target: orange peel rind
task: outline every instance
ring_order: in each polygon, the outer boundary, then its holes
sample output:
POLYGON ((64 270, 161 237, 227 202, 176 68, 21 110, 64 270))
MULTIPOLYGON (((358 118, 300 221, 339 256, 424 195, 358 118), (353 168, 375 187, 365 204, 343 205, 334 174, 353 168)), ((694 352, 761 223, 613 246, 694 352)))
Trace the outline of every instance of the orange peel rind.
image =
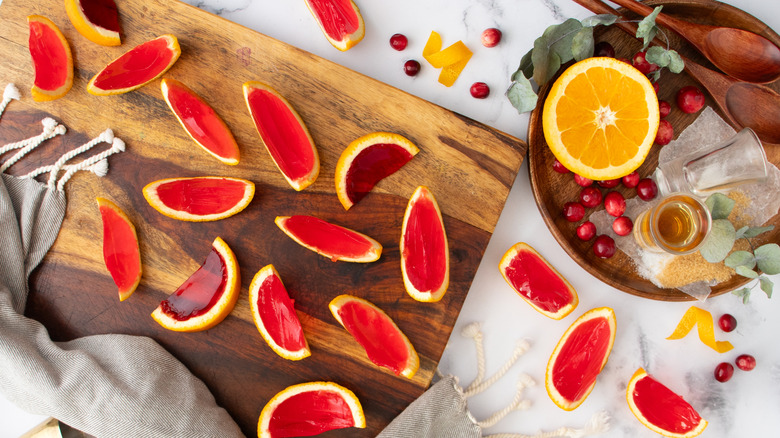
POLYGON ((733 345, 727 341, 716 341, 714 334, 714 325, 711 313, 695 306, 691 306, 685 313, 672 334, 665 339, 672 340, 682 339, 691 331, 694 326, 698 326, 698 335, 700 340, 706 345, 719 353, 723 353, 733 349, 733 345))
POLYGON ((440 35, 433 30, 423 50, 423 56, 433 67, 442 69, 439 76, 438 81, 442 84, 448 87, 452 86, 472 56, 471 50, 461 41, 457 42, 442 50, 442 40, 440 35))

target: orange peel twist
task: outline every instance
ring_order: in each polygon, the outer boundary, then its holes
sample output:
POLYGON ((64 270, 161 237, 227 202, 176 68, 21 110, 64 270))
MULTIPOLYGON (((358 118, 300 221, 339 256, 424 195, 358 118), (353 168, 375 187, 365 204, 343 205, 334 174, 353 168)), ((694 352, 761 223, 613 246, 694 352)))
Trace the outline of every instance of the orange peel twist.
POLYGON ((433 67, 442 69, 439 76, 438 81, 442 84, 448 87, 452 86, 472 56, 472 52, 462 41, 458 41, 450 46, 442 50, 442 40, 440 35, 436 32, 432 31, 423 50, 423 56, 433 67))
POLYGON ((695 325, 698 326, 698 331, 699 339, 706 345, 719 353, 723 353, 733 349, 733 345, 727 341, 716 341, 714 334, 714 325, 711 313, 695 306, 691 306, 685 313, 672 334, 665 339, 672 340, 676 340, 685 337, 692 329, 695 325))

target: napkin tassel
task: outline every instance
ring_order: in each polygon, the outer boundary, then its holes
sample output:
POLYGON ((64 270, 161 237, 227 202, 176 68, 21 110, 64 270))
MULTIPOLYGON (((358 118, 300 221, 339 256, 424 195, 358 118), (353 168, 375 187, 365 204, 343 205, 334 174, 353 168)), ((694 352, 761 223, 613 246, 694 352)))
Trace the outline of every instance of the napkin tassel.
POLYGON ((21 95, 17 87, 12 83, 8 83, 4 90, 2 101, 0 103, 0 119, 7 105, 13 100, 20 100, 21 95))

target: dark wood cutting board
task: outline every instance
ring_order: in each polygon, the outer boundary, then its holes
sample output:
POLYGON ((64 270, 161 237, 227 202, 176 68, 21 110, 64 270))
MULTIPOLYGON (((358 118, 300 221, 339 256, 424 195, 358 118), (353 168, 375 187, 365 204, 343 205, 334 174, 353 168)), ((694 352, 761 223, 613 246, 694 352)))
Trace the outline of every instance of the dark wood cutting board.
POLYGON ((363 403, 368 423, 367 429, 332 432, 327 436, 373 436, 428 387, 527 147, 519 140, 345 68, 185 4, 174 1, 118 2, 124 31, 122 47, 101 47, 83 38, 72 27, 59 0, 36 1, 4 0, 0 8, 0 81, 16 83, 24 99, 10 104, 0 124, 0 145, 38 134, 42 117, 50 115, 68 126, 68 134, 50 140, 8 172, 21 175, 110 128, 127 143, 127 152, 110 157, 110 172, 102 178, 79 172, 67 185, 68 207, 64 225, 51 251, 33 276, 26 314, 45 323, 55 341, 102 333, 122 333, 151 336, 181 360, 206 384, 249 436, 254 436, 260 410, 275 393, 294 383, 329 379, 352 389, 363 403), (161 97, 159 79, 132 93, 102 98, 86 93, 86 83, 102 66, 134 46, 167 32, 178 36, 183 55, 166 76, 181 80, 211 104, 230 126, 241 147, 241 163, 234 167, 223 165, 196 146, 183 131, 161 97), (221 236, 236 253, 241 270, 242 292, 234 311, 221 324, 203 333, 170 333, 150 318, 151 311, 192 273, 206 257, 214 237, 221 236), (408 198, 418 185, 427 185, 436 196, 443 214, 450 245, 451 284, 442 302, 430 304, 416 302, 405 293, 401 277, 398 247, 402 219, 408 198), (278 172, 257 135, 243 100, 241 84, 252 79, 268 83, 285 96, 303 117, 318 148, 322 165, 318 180, 303 192, 295 192, 278 172), (202 223, 180 222, 161 215, 146 203, 140 188, 163 177, 220 175, 246 178, 256 182, 256 197, 244 212, 222 221, 202 223), (421 356, 421 368, 413 379, 398 377, 370 363, 361 349, 331 315, 326 304, 342 292, 362 296, 385 310, 408 336, 421 356), (392 131, 408 137, 422 151, 397 173, 379 183, 372 193, 347 213, 339 203, 334 188, 335 165, 342 150, 355 138, 374 131, 392 131), (299 363, 281 359, 263 342, 251 319, 246 289, 257 269, 273 262, 293 297, 313 354, 299 363), (335 263, 297 245, 273 224, 275 215, 311 214, 373 236, 385 247, 380 261, 368 264, 335 263), (51 17, 70 42, 76 67, 74 86, 65 98, 37 104, 30 99, 33 71, 27 47, 29 13, 51 17), (133 296, 121 304, 101 257, 102 236, 95 196, 109 197, 125 210, 138 229, 144 269, 142 282, 133 296))

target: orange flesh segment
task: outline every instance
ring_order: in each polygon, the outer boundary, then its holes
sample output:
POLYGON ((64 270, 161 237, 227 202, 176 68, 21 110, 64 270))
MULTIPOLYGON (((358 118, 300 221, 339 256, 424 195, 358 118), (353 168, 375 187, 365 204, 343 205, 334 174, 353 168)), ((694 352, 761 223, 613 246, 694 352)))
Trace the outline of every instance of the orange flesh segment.
POLYGON ((551 313, 555 313, 565 306, 573 302, 573 297, 568 284, 539 256, 530 251, 520 249, 506 268, 505 273, 513 288, 540 309, 551 313))
POLYGON ((307 0, 318 19, 322 23, 322 27, 328 36, 335 40, 342 40, 344 36, 354 33, 359 27, 359 20, 350 0, 307 0))
POLYGON ((305 245, 314 249, 318 252, 337 258, 341 257, 360 258, 373 250, 373 244, 364 237, 353 231, 327 222, 312 216, 296 215, 288 218, 284 223, 284 228, 294 235, 305 245))
POLYGON ((170 317, 178 321, 185 321, 191 318, 199 316, 209 311, 219 300, 225 291, 227 278, 227 270, 223 259, 218 251, 212 247, 211 251, 200 268, 194 273, 172 294, 165 300, 160 305, 163 312, 170 317))
POLYGON ((634 402, 648 422, 664 430, 680 434, 684 434, 696 428, 702 420, 701 416, 681 397, 659 382, 649 376, 645 376, 636 382, 632 396, 634 402))
POLYGON ((150 81, 162 73, 170 64, 175 54, 168 46, 168 39, 160 37, 137 46, 114 61, 101 71, 94 80, 93 85, 102 90, 120 90, 137 86, 150 81))
POLYGON ((315 391, 309 391, 294 395, 281 402, 275 409, 268 428, 273 437, 295 437, 316 435, 332 429, 346 428, 355 426, 353 415, 349 406, 340 394, 332 391, 319 390, 315 391))
POLYGON ((558 392, 568 401, 580 400, 595 383, 597 377, 603 365, 603 359, 610 349, 611 328, 608 319, 601 317, 597 317, 582 323, 570 334, 558 355, 553 366, 553 384, 558 392))
POLYGON ((347 194, 351 202, 357 203, 367 195, 379 181, 397 171, 413 157, 409 151, 399 145, 386 143, 378 143, 363 150, 354 158, 346 175, 347 194))
POLYGON ((155 189, 159 199, 167 206, 178 211, 182 211, 196 215, 205 215, 222 213, 234 207, 244 198, 246 187, 245 183, 238 181, 226 179, 201 178, 174 180, 161 184, 155 189))
POLYGON ((30 20, 29 25, 30 34, 29 41, 29 50, 32 58, 35 74, 34 85, 41 89, 48 91, 54 91, 66 84, 72 66, 69 51, 63 44, 56 30, 37 20, 30 20))
POLYGON ((263 282, 259 289, 257 307, 265 329, 278 345, 289 351, 298 351, 306 347, 307 343, 304 337, 302 327, 294 308, 293 301, 289 296, 281 280, 275 275, 269 275, 263 282))
POLYGON ((432 199, 421 195, 414 203, 407 222, 404 235, 404 253, 406 272, 407 277, 416 289, 423 292, 429 292, 438 289, 444 281, 447 270, 447 257, 445 241, 446 237, 437 211, 432 199))
POLYGON ((103 225, 103 255, 106 267, 119 290, 120 297, 129 293, 136 287, 141 271, 140 254, 136 234, 131 224, 127 222, 126 218, 113 208, 101 204, 99 208, 103 225))

